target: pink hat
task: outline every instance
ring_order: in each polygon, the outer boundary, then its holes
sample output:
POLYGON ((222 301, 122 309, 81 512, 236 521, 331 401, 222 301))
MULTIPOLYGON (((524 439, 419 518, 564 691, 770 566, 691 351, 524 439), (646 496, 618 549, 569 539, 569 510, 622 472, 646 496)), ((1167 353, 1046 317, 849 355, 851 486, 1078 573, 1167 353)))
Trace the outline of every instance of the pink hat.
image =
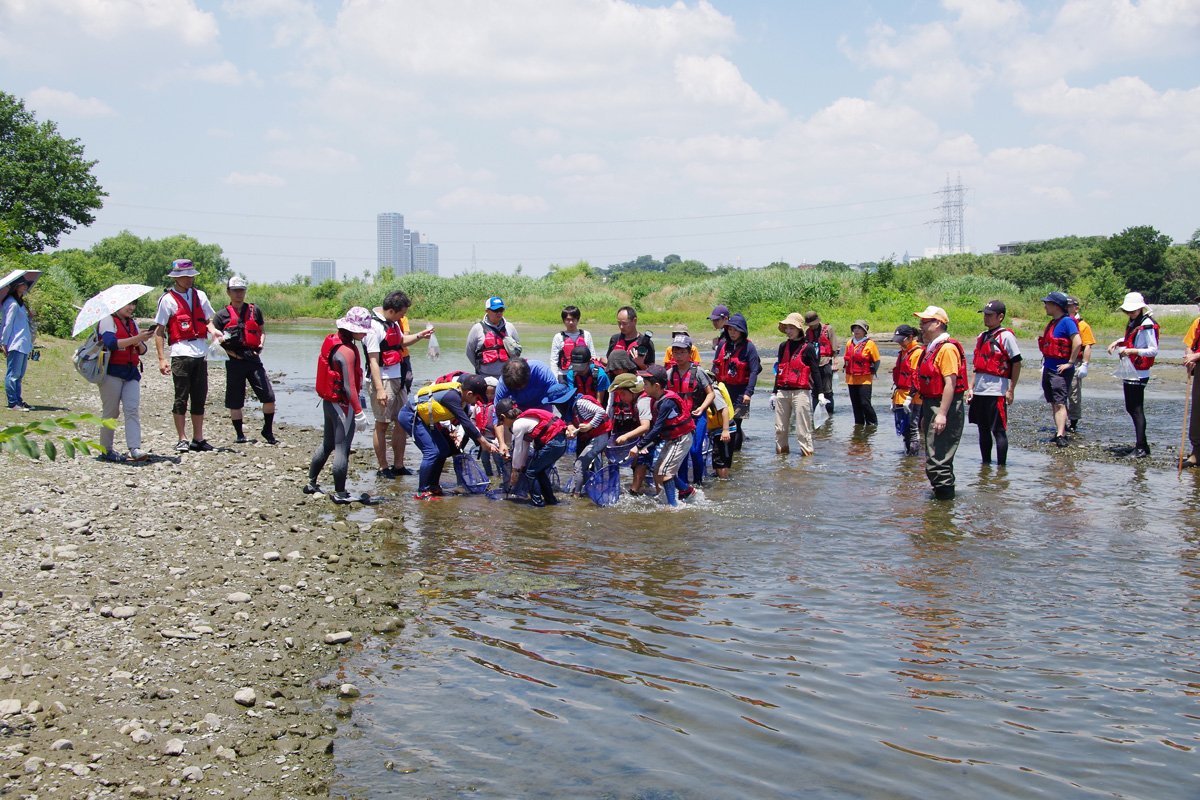
POLYGON ((355 306, 348 311, 345 316, 336 321, 336 326, 341 329, 349 331, 353 333, 369 333, 371 328, 371 316, 369 311, 363 307, 355 306))

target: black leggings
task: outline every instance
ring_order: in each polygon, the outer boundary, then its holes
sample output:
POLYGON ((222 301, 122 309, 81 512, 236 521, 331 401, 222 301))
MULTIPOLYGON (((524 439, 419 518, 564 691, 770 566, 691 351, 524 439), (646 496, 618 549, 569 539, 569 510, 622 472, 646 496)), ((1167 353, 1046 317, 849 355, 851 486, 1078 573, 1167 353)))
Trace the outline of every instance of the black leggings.
POLYGON ((980 454, 984 463, 990 463, 994 439, 998 466, 1006 465, 1008 448, 1007 427, 1007 409, 1004 398, 1000 396, 975 395, 971 401, 968 420, 978 426, 980 454))
POLYGON ((878 421, 876 413, 871 403, 872 384, 847 385, 854 417, 854 424, 859 425, 866 424, 877 425, 878 421))
POLYGON ((1144 411, 1144 398, 1147 379, 1143 379, 1136 383, 1124 382, 1123 386, 1126 412, 1131 416, 1134 423, 1136 439, 1136 447, 1145 451, 1149 451, 1146 433, 1146 419, 1144 411))
POLYGON ((309 471, 309 483, 315 485, 320 474, 330 455, 334 455, 333 474, 335 491, 345 493, 350 452, 355 430, 354 419, 348 408, 344 408, 327 400, 323 400, 324 424, 322 441, 313 455, 309 471))

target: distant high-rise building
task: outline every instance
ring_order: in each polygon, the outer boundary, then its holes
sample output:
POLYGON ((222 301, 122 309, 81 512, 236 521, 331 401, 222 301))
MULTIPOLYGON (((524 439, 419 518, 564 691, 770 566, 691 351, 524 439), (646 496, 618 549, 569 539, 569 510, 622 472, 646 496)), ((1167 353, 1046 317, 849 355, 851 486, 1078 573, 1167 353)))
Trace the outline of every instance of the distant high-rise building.
POLYGON ((333 259, 325 258, 319 258, 311 260, 311 285, 316 286, 328 280, 336 280, 336 263, 333 259))
POLYGON ((404 214, 386 211, 377 215, 377 267, 391 267, 397 276, 410 272, 412 267, 412 258, 406 230, 404 228, 404 214))
POLYGON ((413 272, 424 272, 435 276, 439 275, 439 266, 438 245, 429 243, 426 236, 421 235, 420 240, 412 245, 413 259, 413 272))

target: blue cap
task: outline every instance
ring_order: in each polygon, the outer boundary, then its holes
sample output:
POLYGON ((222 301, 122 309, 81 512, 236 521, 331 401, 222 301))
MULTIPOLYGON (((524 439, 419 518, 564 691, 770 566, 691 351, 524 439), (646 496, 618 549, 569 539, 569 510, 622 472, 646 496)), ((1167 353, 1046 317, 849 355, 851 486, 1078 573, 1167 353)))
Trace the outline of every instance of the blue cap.
POLYGON ((1068 296, 1064 293, 1056 291, 1050 293, 1047 297, 1042 298, 1042 302, 1051 302, 1057 304, 1065 310, 1069 303, 1068 296))
POLYGON ((494 311, 503 310, 505 306, 504 302, 500 296, 495 296, 487 299, 486 306, 487 310, 494 311))

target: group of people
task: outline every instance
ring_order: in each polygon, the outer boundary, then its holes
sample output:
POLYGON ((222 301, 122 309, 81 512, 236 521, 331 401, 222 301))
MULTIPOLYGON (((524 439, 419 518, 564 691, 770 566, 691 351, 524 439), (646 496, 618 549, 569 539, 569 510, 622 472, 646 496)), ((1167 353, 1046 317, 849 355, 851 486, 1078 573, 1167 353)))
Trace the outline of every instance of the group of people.
MULTIPOLYGON (((581 310, 571 305, 562 310, 563 329, 552 340, 549 363, 523 357, 517 328, 506 318, 503 298, 488 298, 483 318, 468 332, 466 357, 475 372, 452 372, 414 391, 410 346, 433 335, 433 327, 411 334, 407 316, 411 301, 396 290, 377 309, 351 308, 322 344, 315 386, 323 405, 324 433, 311 461, 306 493, 321 492, 317 478, 332 455, 335 503, 363 501, 345 489, 353 434, 372 427, 378 478, 391 479, 414 474, 403 464, 408 440, 413 439, 422 453, 416 497, 437 498, 446 459, 472 445, 489 477, 498 475, 506 486, 525 480, 533 505, 557 502, 549 473, 574 441, 570 489, 579 494, 606 457, 632 466, 632 492, 660 494, 671 506, 690 496, 706 477, 707 453, 717 478, 728 478, 763 366, 743 315, 719 304, 712 311, 711 366, 704 368, 701 351, 684 324, 674 325, 660 364, 651 332, 639 330, 636 309, 623 307, 602 355, 589 331, 580 329, 581 310), (374 425, 363 408, 368 396, 374 425)), ((128 457, 115 451, 113 429, 101 428, 102 458, 111 461, 144 460, 138 411, 141 358, 154 338, 161 374, 172 376, 176 452, 213 450, 204 435, 210 337, 228 354, 225 400, 237 443, 246 443, 243 411, 248 385, 263 406, 262 441, 274 445, 274 393, 261 356, 266 336, 262 311, 246 300, 247 282, 236 275, 227 281, 228 305, 215 311, 206 294, 193 286, 197 271, 190 260, 172 263, 172 287, 159 298, 153 326, 139 330, 132 302, 99 321, 96 332, 111 355, 100 388, 103 419, 124 418, 128 457)), ((1008 414, 1024 363, 1002 301, 992 300, 981 309, 984 330, 976 336, 969 365, 964 345, 949 335, 946 310, 933 305, 915 314, 918 325, 899 324, 889 339, 900 347, 892 375, 891 409, 907 455, 923 455, 935 499, 955 496, 953 461, 967 421, 978 426, 981 460, 1006 465, 1008 414)), ((774 412, 776 453, 789 454, 793 434, 801 457, 813 456, 815 411, 834 411, 833 376, 843 371, 855 425, 878 425, 870 393, 882 359, 866 320, 855 320, 844 345, 831 327, 814 310, 782 319, 768 407, 774 412)), ((1067 448, 1081 418, 1082 386, 1096 341, 1074 298, 1054 291, 1042 300, 1049 319, 1039 339, 1042 394, 1053 411, 1055 445, 1067 448)), ((1130 292, 1120 306, 1129 319, 1125 335, 1107 347, 1118 356, 1126 408, 1134 423, 1135 443, 1121 452, 1132 458, 1148 457, 1144 393, 1158 350, 1158 325, 1140 293, 1130 292)), ((25 298, 34 281, 14 273, 4 284, 0 339, 7 361, 5 386, 9 409, 27 410, 20 386, 33 339, 25 298)), ((1195 396, 1188 428, 1193 450, 1183 465, 1194 468, 1200 448, 1200 396, 1195 396)), ((1188 376, 1200 360, 1200 317, 1184 337, 1188 376)))

